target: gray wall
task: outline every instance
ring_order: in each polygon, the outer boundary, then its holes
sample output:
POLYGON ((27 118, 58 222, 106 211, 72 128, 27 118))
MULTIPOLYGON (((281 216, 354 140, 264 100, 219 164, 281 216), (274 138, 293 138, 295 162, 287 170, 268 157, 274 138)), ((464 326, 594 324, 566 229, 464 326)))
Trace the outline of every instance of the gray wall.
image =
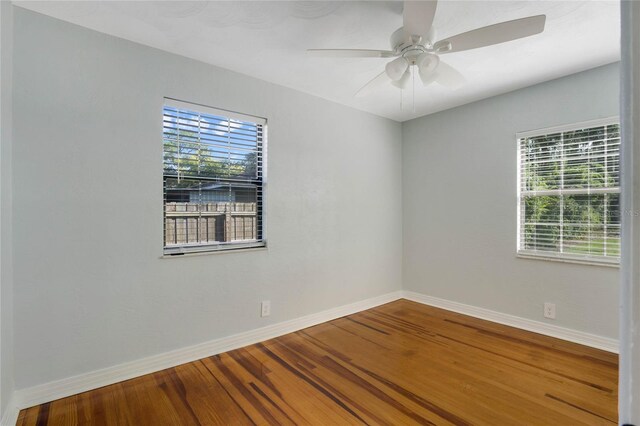
POLYGON ((398 290, 401 286, 401 124, 262 81, 92 31, 16 8, 14 40, 14 228, 16 388, 20 389, 214 339, 398 290), (162 259, 162 109, 164 96, 265 117, 269 120, 267 224, 269 250, 162 259), (272 315, 260 319, 260 300, 272 300, 272 315))
POLYGON ((618 64, 613 64, 570 76, 403 123, 403 284, 405 289, 433 296, 608 337, 617 337, 619 269, 603 267, 516 258, 516 132, 618 115, 618 64), (543 319, 543 302, 556 302, 557 320, 543 319))
MULTIPOLYGON (((400 289, 403 282, 405 289, 541 321, 544 301, 557 303, 557 325, 610 337, 616 337, 618 269, 516 258, 516 153, 515 132, 618 114, 618 66, 611 65, 400 124, 222 69, 111 37, 17 8, 15 12, 13 146, 2 144, 2 248, 6 239, 6 205, 13 215, 14 290, 15 372, 17 388, 24 388, 222 337, 400 289), (269 118, 267 223, 269 250, 162 259, 161 113, 165 96, 269 118), (7 166, 14 183, 13 209, 6 198, 7 166), (259 318, 259 302, 272 300, 272 316, 259 318), (127 210, 113 208, 117 202, 127 210)), ((5 269, 2 270, 2 393, 12 378, 5 375, 5 328, 5 269)))
POLYGON ((14 388, 13 353, 13 290, 12 257, 11 185, 12 109, 12 101, 13 9, 10 2, 0 1, 0 419, 4 415, 11 397, 14 388))

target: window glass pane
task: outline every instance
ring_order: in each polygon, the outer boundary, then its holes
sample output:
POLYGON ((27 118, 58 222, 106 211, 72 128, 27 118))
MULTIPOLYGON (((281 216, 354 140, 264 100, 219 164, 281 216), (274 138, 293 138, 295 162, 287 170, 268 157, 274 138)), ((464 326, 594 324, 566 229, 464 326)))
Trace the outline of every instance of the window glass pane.
POLYGON ((166 247, 185 245, 204 245, 214 243, 257 240, 259 232, 259 222, 257 218, 258 188, 254 185, 236 185, 213 183, 209 181, 165 178, 165 243, 166 247))
POLYGON ((600 260, 608 258, 618 259, 620 252, 620 220, 619 167, 620 136, 618 124, 610 124, 540 135, 520 139, 520 224, 520 250, 551 252, 555 255, 600 260))
POLYGON ((525 214, 524 219, 526 223, 538 223, 542 222, 549 223, 560 223, 560 196, 528 196, 524 197, 525 207, 525 214))
POLYGON ((262 126, 252 123, 187 110, 165 107, 164 114, 164 173, 179 176, 228 178, 241 179, 257 179, 261 170, 262 126))
POLYGON ((606 168, 607 177, 606 181, 608 186, 614 187, 618 187, 620 184, 619 168, 620 160, 619 156, 620 152, 620 140, 619 125, 611 125, 606 127, 608 142, 606 151, 607 155, 606 168))
POLYGON ((602 227, 577 224, 567 226, 565 233, 567 239, 563 240, 564 245, 563 247, 564 253, 571 254, 598 256, 604 256, 606 243, 602 227))
POLYGON ((605 246, 606 251, 605 255, 612 257, 620 257, 620 193, 615 194, 606 194, 606 200, 607 206, 605 218, 606 245, 605 246))
POLYGON ((538 162, 527 165, 525 171, 525 181, 528 190, 535 190, 558 189, 560 186, 561 178, 560 173, 562 165, 562 161, 546 161, 544 162, 538 162))
POLYGON ((525 139, 523 146, 524 166, 522 169, 523 173, 523 184, 527 190, 557 189, 560 184, 560 173, 562 158, 561 151, 562 147, 560 134, 544 136, 525 139))
POLYGON ((554 252, 559 250, 560 227, 556 224, 525 224, 525 233, 524 238, 525 248, 529 250, 544 251, 549 251, 554 252))
POLYGON ((564 223, 569 224, 602 224, 604 221, 604 194, 582 194, 580 195, 567 195, 563 197, 563 203, 564 223))
POLYGON ((578 254, 588 254, 598 256, 604 256, 605 238, 604 226, 605 212, 605 194, 588 194, 586 195, 571 195, 563 197, 563 210, 564 214, 563 221, 563 252, 578 254))
POLYGON ((164 180, 164 236, 166 253, 178 253, 191 250, 230 248, 250 242, 264 242, 262 213, 263 197, 263 125, 196 110, 200 108, 195 104, 193 110, 166 105, 163 112, 164 180))
POLYGON ((579 188, 588 188, 590 185, 590 169, 589 164, 582 159, 575 159, 567 160, 564 167, 563 186, 564 189, 579 188))
POLYGON ((606 197, 607 202, 606 223, 609 226, 615 225, 620 226, 620 213, 621 215, 620 207, 620 193, 615 193, 613 194, 607 194, 606 197))
POLYGON ((615 258, 620 256, 620 228, 621 227, 617 226, 607 228, 607 236, 605 240, 605 244, 604 248, 606 251, 604 255, 609 257, 613 257, 615 258))
POLYGON ((565 158, 570 159, 574 159, 578 158, 583 159, 590 157, 598 156, 603 154, 603 148, 605 141, 605 127, 596 127, 598 128, 583 129, 565 132, 562 134, 564 153, 565 158))

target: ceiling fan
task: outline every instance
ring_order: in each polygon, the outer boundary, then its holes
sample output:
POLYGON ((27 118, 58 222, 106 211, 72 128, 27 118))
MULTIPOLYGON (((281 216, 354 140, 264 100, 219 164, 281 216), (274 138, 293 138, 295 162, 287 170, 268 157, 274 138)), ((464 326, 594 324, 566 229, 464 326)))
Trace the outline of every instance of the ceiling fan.
POLYGON ((504 22, 479 28, 437 41, 435 31, 432 25, 437 6, 437 0, 429 1, 404 1, 403 26, 392 34, 390 40, 392 50, 346 49, 307 49, 308 53, 314 56, 335 57, 361 57, 396 58, 386 64, 385 70, 370 81, 357 92, 356 97, 364 96, 376 88, 388 82, 402 89, 407 87, 411 78, 411 67, 416 66, 420 78, 425 86, 435 82, 447 87, 456 88, 463 84, 465 79, 459 72, 441 60, 440 55, 468 50, 497 44, 541 33, 544 30, 546 15, 538 15, 504 22))

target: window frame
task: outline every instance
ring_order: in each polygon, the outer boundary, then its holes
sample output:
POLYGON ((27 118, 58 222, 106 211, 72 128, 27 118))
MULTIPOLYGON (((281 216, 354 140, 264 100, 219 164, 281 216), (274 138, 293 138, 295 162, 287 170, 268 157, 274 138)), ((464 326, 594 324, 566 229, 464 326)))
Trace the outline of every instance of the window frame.
MULTIPOLYGON (((564 253, 521 249, 522 227, 523 223, 521 215, 522 211, 522 169, 523 163, 521 153, 521 139, 535 137, 539 137, 554 134, 607 126, 614 125, 620 125, 620 120, 619 116, 609 116, 611 117, 602 118, 526 131, 516 132, 515 137, 517 148, 517 155, 516 159, 517 169, 517 186, 516 209, 517 214, 516 245, 516 256, 520 258, 544 260, 560 262, 612 267, 619 267, 620 263, 620 254, 616 257, 612 257, 583 255, 579 255, 564 253)), ((616 193, 613 191, 601 191, 604 193, 616 193)), ((620 220, 622 215, 622 210, 620 210, 620 220)), ((620 194, 620 189, 616 192, 620 194)))
MULTIPOLYGON (((267 144, 268 122, 267 118, 251 115, 191 102, 165 97, 162 106, 162 116, 164 122, 165 107, 168 107, 252 123, 261 126, 262 136, 259 140, 261 169, 258 174, 259 188, 259 197, 261 201, 256 200, 256 226, 260 226, 259 234, 261 238, 256 240, 240 240, 225 242, 224 241, 208 244, 187 244, 168 248, 166 244, 166 196, 165 187, 167 178, 173 179, 177 177, 165 174, 164 165, 162 171, 163 199, 162 254, 162 258, 171 258, 194 255, 204 255, 209 254, 259 250, 267 248, 267 227, 266 212, 267 178, 267 144)), ((162 146, 163 158, 165 153, 164 131, 165 127, 163 123, 162 128, 162 146)), ((196 176, 188 176, 184 179, 196 181, 208 179, 200 179, 196 176)), ((218 182, 230 184, 232 179, 219 178, 218 182)))

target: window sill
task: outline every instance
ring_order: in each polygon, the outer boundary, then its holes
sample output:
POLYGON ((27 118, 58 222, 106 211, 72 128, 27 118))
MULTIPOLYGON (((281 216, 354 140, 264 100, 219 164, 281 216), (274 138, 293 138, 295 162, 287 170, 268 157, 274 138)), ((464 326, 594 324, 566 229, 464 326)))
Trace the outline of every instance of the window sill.
POLYGON ((584 265, 605 267, 610 268, 614 268, 618 269, 621 265, 619 263, 607 262, 602 262, 590 260, 584 260, 580 259, 563 257, 538 255, 521 253, 517 253, 516 256, 518 258, 532 260, 550 261, 555 262, 563 263, 580 264, 584 265))
POLYGON ((241 253, 267 251, 267 244, 259 246, 247 247, 231 248, 227 249, 207 250, 187 252, 180 254, 163 254, 159 259, 165 259, 188 258, 198 256, 217 255, 222 254, 241 253))

